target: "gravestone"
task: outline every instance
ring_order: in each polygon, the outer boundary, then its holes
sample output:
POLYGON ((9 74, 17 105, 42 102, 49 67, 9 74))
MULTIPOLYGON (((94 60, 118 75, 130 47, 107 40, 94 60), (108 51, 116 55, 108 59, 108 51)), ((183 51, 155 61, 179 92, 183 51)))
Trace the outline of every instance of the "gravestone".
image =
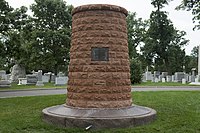
POLYGON ((188 79, 189 84, 191 81, 192 83, 192 76, 190 75, 188 79))
POLYGON ((159 81, 159 79, 157 78, 155 78, 155 83, 158 83, 159 81))
POLYGON ((68 77, 56 77, 55 81, 55 85, 58 86, 66 85, 68 81, 68 77))
POLYGON ((168 72, 162 72, 162 74, 161 74, 163 78, 167 78, 166 77, 168 74, 168 72))
POLYGON ((186 79, 183 78, 182 80, 182 84, 186 84, 186 79))
POLYGON ((191 82, 195 82, 195 76, 192 75, 191 78, 191 82))
POLYGON ((184 72, 177 72, 173 75, 175 75, 175 81, 178 82, 182 82, 182 79, 186 77, 185 76, 184 72))
POLYGON ((56 75, 58 75, 58 77, 64 77, 66 75, 62 72, 60 72, 56 75))
POLYGON ((6 71, 4 70, 0 70, 0 88, 6 88, 11 87, 11 84, 9 80, 8 82, 8 76, 7 78, 6 71))
POLYGON ((42 82, 44 83, 48 83, 50 79, 51 78, 47 75, 42 75, 42 82))
POLYGON ((155 76, 154 78, 153 76, 151 82, 153 82, 154 84, 155 80, 155 76))
POLYGON ((35 85, 37 82, 37 76, 35 75, 26 75, 27 83, 27 85, 35 85))
POLYGON ((165 83, 166 82, 165 78, 162 78, 162 83, 165 83))
POLYGON ((196 69, 197 68, 193 68, 191 69, 192 73, 192 76, 195 76, 196 74, 195 75, 196 69))
POLYGON ((66 104, 50 107, 43 110, 43 119, 47 122, 66 127, 74 127, 85 128, 89 126, 93 129, 110 128, 120 128, 146 124, 154 119, 156 114, 155 110, 145 107, 135 105, 132 105, 129 56, 128 53, 127 28, 126 17, 128 13, 126 9, 112 5, 99 4, 95 5, 85 5, 74 8, 72 12, 72 33, 70 53, 69 74, 69 80, 67 88, 67 97, 66 104))
POLYGON ((42 79, 42 70, 38 70, 37 77, 37 81, 36 86, 44 86, 42 79))
POLYGON ((166 76, 166 82, 171 82, 172 81, 172 77, 170 76, 166 76))
POLYGON ((11 78, 10 76, 11 82, 16 82, 17 83, 18 82, 18 78, 25 78, 26 77, 25 68, 17 64, 13 66, 11 73, 11 78))
POLYGON ((27 85, 27 78, 18 78, 19 82, 18 81, 18 85, 27 85))
POLYGON ((43 83, 49 83, 50 81, 51 76, 51 72, 47 72, 49 73, 44 73, 44 76, 43 74, 42 79, 43 83))
POLYGON ((145 76, 147 81, 150 80, 151 81, 153 77, 151 72, 145 72, 145 76))
POLYGON ((4 80, 0 80, 0 88, 7 88, 11 87, 11 85, 10 81, 4 80))
POLYGON ((164 78, 163 75, 160 75, 158 79, 160 80, 158 81, 162 81, 162 78, 164 78))
POLYGON ((0 80, 4 80, 5 79, 6 71, 2 70, 0 70, 0 80))
POLYGON ((174 81, 175 83, 175 76, 173 74, 171 78, 173 83, 174 81))
POLYGON ((144 72, 142 75, 142 82, 147 82, 146 77, 144 72))
POLYGON ((154 71, 154 77, 159 78, 160 74, 160 72, 158 71, 154 71))
POLYGON ((56 76, 55 75, 53 72, 51 75, 51 80, 50 78, 51 83, 54 83, 55 81, 56 76))

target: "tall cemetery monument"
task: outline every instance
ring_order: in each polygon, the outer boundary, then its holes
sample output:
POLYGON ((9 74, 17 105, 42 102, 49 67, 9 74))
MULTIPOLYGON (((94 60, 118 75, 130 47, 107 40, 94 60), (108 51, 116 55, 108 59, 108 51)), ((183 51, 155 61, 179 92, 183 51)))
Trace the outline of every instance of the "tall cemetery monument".
POLYGON ((97 4, 93 5, 86 5, 75 8, 72 13, 73 17, 72 28, 72 37, 70 53, 69 76, 69 80, 67 90, 67 99, 65 104, 47 108, 43 110, 43 119, 47 122, 66 127, 78 127, 83 128, 90 127, 94 129, 105 128, 117 128, 130 127, 145 124, 155 119, 156 111, 150 108, 140 106, 133 104, 131 94, 130 70, 129 63, 126 20, 126 17, 128 13, 126 9, 118 6, 101 4, 97 4))

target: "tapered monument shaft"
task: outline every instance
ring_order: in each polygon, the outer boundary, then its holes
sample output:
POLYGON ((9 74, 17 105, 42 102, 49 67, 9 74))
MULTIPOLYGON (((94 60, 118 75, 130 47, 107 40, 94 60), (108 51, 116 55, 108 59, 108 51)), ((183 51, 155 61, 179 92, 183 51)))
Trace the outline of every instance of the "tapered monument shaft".
POLYGON ((66 104, 69 106, 91 108, 115 108, 131 106, 132 103, 131 98, 130 73, 129 62, 128 49, 127 36, 126 19, 127 11, 123 8, 111 5, 85 5, 87 6, 82 6, 73 10, 72 35, 72 39, 70 53, 69 76, 68 91, 67 96, 68 98, 66 104))

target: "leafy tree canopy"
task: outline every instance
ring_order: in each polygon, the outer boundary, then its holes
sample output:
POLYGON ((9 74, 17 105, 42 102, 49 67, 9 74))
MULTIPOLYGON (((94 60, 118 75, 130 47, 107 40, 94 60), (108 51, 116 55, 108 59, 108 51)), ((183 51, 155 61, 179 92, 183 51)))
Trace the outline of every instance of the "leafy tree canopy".
POLYGON ((179 10, 183 9, 182 10, 192 11, 193 17, 194 15, 193 19, 193 23, 196 23, 195 27, 194 28, 194 29, 198 29, 199 31, 200 27, 200 1, 198 0, 182 0, 181 4, 175 9, 179 10))
POLYGON ((40 69, 52 71, 56 73, 60 70, 68 67, 66 67, 69 61, 70 38, 71 36, 71 23, 72 19, 71 12, 73 7, 71 6, 67 6, 65 2, 62 0, 35 0, 35 3, 31 5, 31 10, 32 10, 34 14, 32 32, 32 43, 31 41, 30 46, 32 53, 31 60, 35 61, 33 62, 32 62, 31 66, 35 66, 35 69, 40 69))

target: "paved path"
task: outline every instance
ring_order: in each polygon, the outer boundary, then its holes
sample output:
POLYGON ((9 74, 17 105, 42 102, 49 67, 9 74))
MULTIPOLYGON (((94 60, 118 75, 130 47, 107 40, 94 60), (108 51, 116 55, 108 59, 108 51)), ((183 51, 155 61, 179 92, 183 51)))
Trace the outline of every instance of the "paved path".
POLYGON ((48 95, 64 94, 66 94, 66 89, 36 89, 38 90, 34 89, 36 90, 28 90, 12 91, 0 91, 0 98, 3 98, 16 97, 32 96, 35 96, 48 95))
MULTIPOLYGON (((17 90, 9 91, 11 90, 5 91, 0 91, 0 98, 5 98, 16 97, 33 96, 50 95, 62 94, 66 94, 66 89, 34 89, 30 90, 17 90)), ((200 91, 200 87, 193 86, 189 87, 159 87, 161 86, 157 87, 156 86, 152 87, 141 87, 137 86, 139 87, 134 87, 133 86, 132 91, 200 91)))

